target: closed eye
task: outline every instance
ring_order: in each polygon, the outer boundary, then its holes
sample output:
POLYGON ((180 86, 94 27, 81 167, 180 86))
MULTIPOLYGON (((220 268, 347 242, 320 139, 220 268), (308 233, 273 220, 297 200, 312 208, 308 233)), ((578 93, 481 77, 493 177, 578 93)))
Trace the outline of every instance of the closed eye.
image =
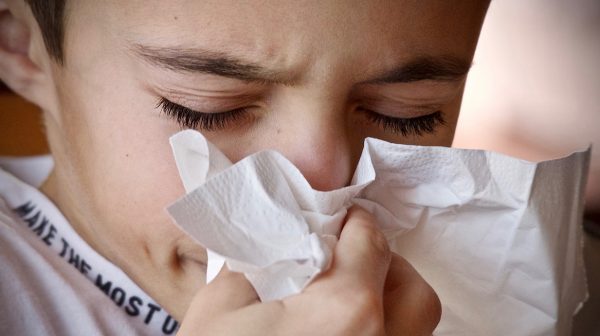
MULTIPOLYGON (((244 107, 221 112, 206 112, 196 111, 181 105, 174 103, 163 97, 161 97, 156 107, 161 109, 162 113, 175 120, 183 128, 198 129, 208 131, 219 131, 238 124, 246 120, 251 116, 248 107, 244 107)), ((435 133, 437 127, 446 125, 443 113, 439 111, 426 115, 413 118, 400 118, 384 115, 369 109, 361 108, 360 110, 364 112, 368 121, 382 128, 384 131, 403 136, 421 136, 435 133)))
POLYGON ((211 113, 196 111, 172 102, 165 98, 161 97, 156 107, 161 109, 164 114, 178 122, 182 128, 199 129, 209 131, 216 131, 224 129, 245 119, 249 116, 248 108, 246 107, 220 112, 211 113))
POLYGON ((438 111, 427 115, 411 118, 400 118, 387 116, 368 109, 360 109, 366 114, 366 118, 372 123, 376 124, 385 131, 395 134, 405 136, 422 136, 426 134, 432 134, 436 132, 437 127, 446 125, 446 121, 442 112, 438 111))

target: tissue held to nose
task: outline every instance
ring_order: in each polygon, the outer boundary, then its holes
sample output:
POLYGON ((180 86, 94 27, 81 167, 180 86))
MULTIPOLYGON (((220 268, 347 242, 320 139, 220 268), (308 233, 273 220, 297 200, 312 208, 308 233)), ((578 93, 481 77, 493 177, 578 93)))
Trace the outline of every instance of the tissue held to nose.
POLYGON ((263 302, 280 299, 302 292, 319 275, 326 275, 340 245, 337 241, 347 210, 355 203, 374 215, 378 227, 394 251, 411 262, 440 296, 444 311, 436 335, 457 335, 568 334, 574 314, 587 296, 581 246, 582 192, 589 160, 589 150, 575 153, 566 158, 539 163, 531 163, 490 152, 437 147, 408 146, 367 138, 349 186, 329 191, 315 190, 299 169, 281 154, 273 151, 258 152, 233 164, 197 131, 182 131, 171 138, 175 159, 187 194, 168 208, 172 218, 191 236, 208 251, 207 281, 214 279, 226 263, 230 270, 243 273, 263 302))

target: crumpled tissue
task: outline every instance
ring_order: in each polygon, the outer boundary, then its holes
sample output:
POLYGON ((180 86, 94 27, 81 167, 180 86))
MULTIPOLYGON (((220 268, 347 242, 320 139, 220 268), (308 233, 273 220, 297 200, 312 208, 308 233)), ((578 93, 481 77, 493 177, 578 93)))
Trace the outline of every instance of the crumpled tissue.
POLYGON ((234 164, 198 132, 187 130, 176 134, 170 139, 177 167, 187 194, 168 208, 170 215, 184 230, 208 251, 207 282, 211 281, 225 263, 231 270, 244 273, 263 301, 279 299, 299 292, 329 266, 333 250, 348 208, 355 203, 373 213, 394 251, 407 259, 437 292, 443 307, 442 320, 435 331, 435 335, 562 335, 570 333, 572 316, 588 296, 582 254, 581 220, 583 208, 583 191, 589 163, 589 150, 575 153, 566 158, 538 163, 532 163, 488 151, 392 144, 368 137, 351 183, 345 188, 325 192, 314 190, 296 167, 276 151, 263 151, 249 156, 234 164))

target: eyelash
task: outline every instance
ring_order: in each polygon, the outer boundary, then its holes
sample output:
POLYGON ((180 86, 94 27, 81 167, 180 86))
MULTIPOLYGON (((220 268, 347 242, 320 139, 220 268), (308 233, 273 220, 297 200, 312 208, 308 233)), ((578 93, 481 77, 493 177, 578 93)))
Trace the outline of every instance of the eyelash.
POLYGON ((183 128, 199 128, 208 131, 215 131, 223 129, 232 124, 246 118, 248 110, 247 108, 240 108, 218 113, 207 113, 196 111, 172 102, 165 98, 160 98, 160 99, 156 107, 161 109, 164 114, 176 120, 183 128))
MULTIPOLYGON (((165 98, 160 98, 156 107, 161 109, 164 114, 176 120, 182 127, 195 129, 198 128, 208 131, 215 131, 224 129, 228 126, 244 119, 248 116, 248 108, 240 108, 218 113, 207 113, 196 111, 172 102, 165 98)), ((410 135, 419 136, 434 133, 437 127, 446 125, 442 111, 437 111, 431 114, 414 118, 396 118, 383 115, 371 110, 366 109, 362 109, 366 114, 367 119, 372 123, 378 125, 384 130, 395 134, 399 134, 406 137, 410 135)))
POLYGON ((413 118, 396 118, 383 115, 371 110, 365 109, 367 119, 371 122, 379 126, 386 131, 404 136, 422 136, 425 134, 431 134, 435 133, 437 126, 446 126, 446 121, 442 112, 438 111, 430 114, 413 118))

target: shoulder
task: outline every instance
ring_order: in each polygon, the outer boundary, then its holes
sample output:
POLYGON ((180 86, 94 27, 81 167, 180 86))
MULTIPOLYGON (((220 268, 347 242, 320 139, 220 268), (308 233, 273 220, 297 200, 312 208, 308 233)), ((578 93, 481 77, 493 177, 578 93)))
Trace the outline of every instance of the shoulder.
POLYGON ((31 233, 27 223, 12 211, 0 196, 0 271, 0 331, 1 335, 21 335, 88 334, 96 332, 100 334, 137 334, 130 324, 121 318, 122 313, 116 310, 112 302, 88 281, 62 260, 52 250, 47 248, 39 237, 31 233))
POLYGON ((41 262, 43 257, 34 246, 35 241, 30 241, 25 233, 20 229, 17 217, 13 215, 4 200, 0 197, 0 270, 0 290, 3 294, 0 300, 0 315, 4 321, 0 326, 0 334, 52 334, 54 329, 45 316, 46 312, 39 308, 47 301, 43 294, 38 296, 41 287, 46 287, 46 283, 39 283, 39 272, 48 267, 47 263, 41 262), (37 323, 26 323, 29 318, 34 318, 37 323))
MULTIPOLYGON (((152 304, 157 309, 150 309, 151 298, 137 287, 122 271, 101 256, 79 236, 56 206, 37 189, 52 166, 42 167, 46 161, 34 158, 4 161, 0 158, 0 335, 111 334, 163 334, 166 325, 160 323, 159 315, 168 323, 166 311, 154 314, 160 307, 152 304), (125 296, 128 291, 128 300, 125 304, 125 296), (141 307, 144 302, 149 306, 141 307)), ((171 334, 174 329, 168 329, 164 334, 171 334)))

